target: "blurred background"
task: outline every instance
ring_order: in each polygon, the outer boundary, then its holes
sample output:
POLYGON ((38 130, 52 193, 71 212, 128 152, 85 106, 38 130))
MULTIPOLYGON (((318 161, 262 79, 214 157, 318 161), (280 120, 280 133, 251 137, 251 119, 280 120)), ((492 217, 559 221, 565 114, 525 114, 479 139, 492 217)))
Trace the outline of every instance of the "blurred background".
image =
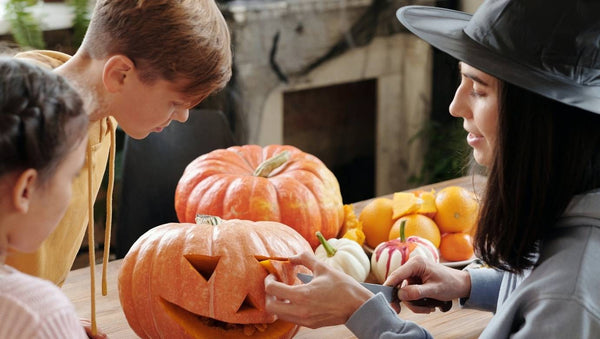
MULTIPOLYGON (((405 30, 395 17, 396 9, 406 5, 422 4, 473 12, 482 0, 223 0, 217 2, 230 27, 234 59, 233 78, 226 88, 198 105, 191 114, 200 116, 205 112, 217 112, 222 119, 189 122, 186 132, 177 131, 183 126, 175 122, 159 136, 154 134, 143 141, 133 141, 117 130, 117 156, 111 253, 113 257, 122 257, 142 229, 135 233, 127 218, 137 207, 126 201, 140 195, 126 171, 140 171, 132 167, 134 157, 146 157, 168 138, 178 134, 177 144, 194 144, 176 166, 168 169, 176 178, 193 158, 221 146, 251 144, 288 144, 319 157, 337 177, 345 204, 465 175, 468 156, 462 122, 448 115, 448 107, 458 82, 457 61, 436 50, 405 30), (224 131, 216 136, 208 133, 219 129, 210 124, 218 124, 224 131)), ((72 55, 78 48, 87 27, 95 0, 0 0, 0 48, 3 53, 34 49, 56 50, 72 55)), ((97 250, 102 250, 106 189, 101 189, 95 206, 97 250)), ((83 239, 82 260, 77 260, 74 269, 87 264, 87 240, 83 239)), ((175 182, 169 182, 159 194, 173 198, 175 182)), ((157 224, 140 226, 148 228, 164 222, 157 217, 157 224)), ((147 179, 146 186, 158 183, 147 179)), ((160 216, 169 222, 172 215, 160 216)))

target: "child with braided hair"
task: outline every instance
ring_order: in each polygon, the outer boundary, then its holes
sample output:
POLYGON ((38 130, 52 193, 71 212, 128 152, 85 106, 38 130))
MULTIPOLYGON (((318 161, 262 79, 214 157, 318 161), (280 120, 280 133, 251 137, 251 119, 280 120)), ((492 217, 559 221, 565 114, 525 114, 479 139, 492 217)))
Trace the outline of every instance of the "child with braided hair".
POLYGON ((87 338, 85 330, 75 312, 74 307, 57 286, 48 281, 22 273, 5 263, 12 251, 31 252, 37 250, 43 241, 56 227, 66 211, 71 195, 71 184, 84 164, 87 135, 88 118, 79 96, 61 76, 29 63, 9 58, 0 58, 0 72, 3 76, 0 88, 0 338, 87 338))

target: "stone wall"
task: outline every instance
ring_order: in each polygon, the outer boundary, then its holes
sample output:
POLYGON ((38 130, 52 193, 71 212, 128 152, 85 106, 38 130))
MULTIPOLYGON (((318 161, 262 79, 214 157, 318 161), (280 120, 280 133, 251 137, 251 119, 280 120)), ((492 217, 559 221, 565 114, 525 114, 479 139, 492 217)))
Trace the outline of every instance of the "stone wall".
POLYGON ((264 145, 284 142, 283 92, 374 79, 377 84, 376 152, 375 194, 379 195, 409 188, 408 178, 421 169, 425 141, 415 137, 428 119, 431 97, 431 49, 429 45, 404 30, 395 17, 395 11, 408 1, 352 0, 290 0, 286 1, 230 2, 223 10, 232 31, 235 75, 232 86, 236 121, 236 134, 242 142, 264 145))

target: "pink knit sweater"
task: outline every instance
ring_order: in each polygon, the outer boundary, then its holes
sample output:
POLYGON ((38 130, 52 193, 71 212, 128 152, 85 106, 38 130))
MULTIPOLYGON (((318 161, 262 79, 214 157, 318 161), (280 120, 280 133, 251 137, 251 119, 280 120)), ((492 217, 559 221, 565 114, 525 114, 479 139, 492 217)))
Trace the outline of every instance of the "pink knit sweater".
POLYGON ((0 264, 0 338, 88 338, 75 312, 74 307, 68 299, 57 286, 47 281, 24 274, 9 266, 0 264))

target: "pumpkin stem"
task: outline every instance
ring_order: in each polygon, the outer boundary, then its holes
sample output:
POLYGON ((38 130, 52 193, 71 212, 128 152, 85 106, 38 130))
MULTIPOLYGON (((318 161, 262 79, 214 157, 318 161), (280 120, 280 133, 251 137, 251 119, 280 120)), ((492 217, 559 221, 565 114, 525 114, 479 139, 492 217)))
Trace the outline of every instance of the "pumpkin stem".
POLYGON ((205 215, 197 214, 195 218, 196 225, 197 224, 208 224, 214 226, 221 224, 224 220, 217 216, 207 215, 205 215))
POLYGON ((258 176, 266 178, 270 175, 270 173, 288 161, 290 157, 290 153, 287 149, 277 155, 270 158, 261 163, 256 169, 253 174, 254 176, 258 176))
POLYGON ((326 252, 328 257, 330 257, 334 256, 337 251, 337 249, 336 249, 332 246, 330 244, 324 237, 320 231, 317 231, 316 234, 317 237, 320 242, 324 248, 326 252))
POLYGON ((406 220, 402 220, 400 226, 400 238, 401 242, 405 242, 406 239, 405 234, 405 228, 406 220))

